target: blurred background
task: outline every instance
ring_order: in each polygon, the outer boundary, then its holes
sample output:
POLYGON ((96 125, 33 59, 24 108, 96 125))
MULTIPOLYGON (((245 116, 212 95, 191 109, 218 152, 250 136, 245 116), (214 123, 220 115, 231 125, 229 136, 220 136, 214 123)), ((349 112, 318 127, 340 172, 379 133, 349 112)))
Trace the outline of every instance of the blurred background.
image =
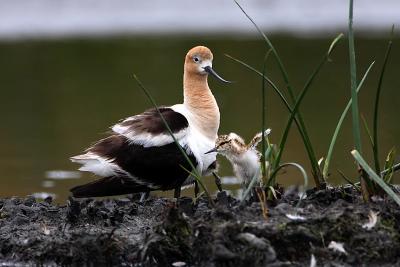
MULTIPOLYGON (((209 82, 219 104, 222 115, 220 133, 236 132, 248 141, 261 127, 261 79, 224 55, 232 55, 261 70, 267 47, 249 21, 232 0, 211 1, 115 0, 1 0, 0 5, 0 111, 1 117, 0 140, 0 197, 33 194, 39 197, 53 196, 60 203, 66 199, 70 187, 93 180, 93 175, 76 172, 77 166, 69 162, 69 157, 79 153, 94 141, 105 136, 109 127, 120 119, 138 113, 151 106, 132 78, 135 72, 160 104, 169 105, 182 101, 182 84, 183 62, 186 52, 195 45, 205 45, 212 49, 214 56, 214 67, 225 79, 237 81, 231 85, 224 85, 211 78, 209 82)), ((270 38, 288 70, 292 85, 298 93, 327 50, 333 38, 340 32, 347 33, 348 0, 327 1, 321 0, 254 0, 239 2, 270 38)), ((350 87, 347 40, 343 39, 332 55, 332 61, 324 67, 301 106, 302 113, 316 151, 319 157, 325 157, 336 124, 350 96, 350 87)), ((396 0, 364 0, 355 2, 354 21, 359 79, 372 61, 377 61, 360 93, 360 104, 363 115, 371 127, 376 87, 392 24, 400 25, 400 2, 396 0)), ((391 147, 399 147, 400 126, 398 116, 400 101, 399 61, 400 57, 400 41, 396 34, 383 85, 380 115, 380 141, 382 162, 391 147)), ((330 184, 344 183, 336 170, 340 170, 355 181, 358 175, 350 151, 352 147, 351 119, 348 115, 337 143, 331 166, 330 184)), ((268 87, 267 100, 267 125, 272 129, 271 142, 278 143, 288 116, 287 112, 275 93, 268 87)), ((310 166, 297 130, 293 127, 284 156, 284 161, 299 162, 309 171, 310 166)), ((282 185, 303 184, 298 173, 288 170, 277 178, 282 185)), ((274 60, 269 59, 266 73, 287 93, 274 60)), ((220 158, 220 173, 226 183, 232 182, 232 170, 225 158, 220 158)), ((367 136, 364 130, 364 150, 367 159, 372 160, 367 136)), ((238 185, 228 183, 225 187, 237 195, 238 185)), ((206 178, 208 186, 214 191, 213 179, 206 178)), ((193 194, 191 189, 184 194, 193 194)))

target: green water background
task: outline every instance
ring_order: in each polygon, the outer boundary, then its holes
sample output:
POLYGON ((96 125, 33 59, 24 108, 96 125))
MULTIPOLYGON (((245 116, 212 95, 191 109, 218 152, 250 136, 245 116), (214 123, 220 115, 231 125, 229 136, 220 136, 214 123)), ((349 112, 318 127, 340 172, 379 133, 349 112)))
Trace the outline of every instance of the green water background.
MULTIPOLYGON (((263 42, 255 38, 209 37, 192 37, 121 37, 109 39, 82 39, 6 42, 0 43, 0 85, 2 93, 0 99, 1 129, 0 134, 0 196, 22 196, 36 192, 46 192, 55 193, 59 202, 67 198, 69 187, 95 179, 91 174, 85 174, 79 179, 56 180, 52 188, 44 188, 43 183, 48 180, 45 173, 50 170, 76 171, 77 166, 67 160, 70 156, 78 154, 94 141, 105 136, 109 127, 122 118, 139 113, 151 106, 132 78, 133 73, 137 74, 159 104, 170 105, 182 102, 182 77, 184 56, 189 48, 201 44, 210 47, 214 54, 214 68, 225 78, 236 82, 230 85, 224 85, 210 77, 209 82, 221 109, 221 122, 220 133, 236 132, 248 141, 261 127, 261 78, 224 56, 225 52, 261 69, 267 48, 263 42)), ((324 157, 338 119, 350 96, 350 89, 347 42, 343 39, 332 56, 332 62, 326 65, 316 80, 300 108, 318 157, 324 157)), ((331 40, 327 38, 298 39, 294 37, 277 35, 271 37, 287 68, 292 85, 298 93, 328 48, 331 40)), ((393 146, 399 147, 400 125, 398 117, 400 101, 400 41, 395 39, 383 86, 379 128, 382 160, 393 146)), ((377 61, 360 94, 361 110, 372 128, 373 106, 378 77, 387 43, 385 39, 356 38, 356 44, 359 79, 372 61, 377 61)), ((332 161, 330 182, 334 184, 344 183, 335 170, 339 169, 355 181, 357 174, 350 152, 352 148, 351 116, 348 116, 339 137, 332 161)), ((271 141, 278 143, 289 114, 275 93, 267 86, 267 124, 272 130, 271 141)), ((309 171, 310 167, 301 141, 295 128, 291 132, 283 160, 301 163, 309 171)), ((267 66, 267 74, 286 92, 277 66, 271 56, 267 66)), ((303 183, 298 173, 288 170, 278 178, 278 182, 286 185, 303 183)), ((220 158, 222 176, 232 176, 231 166, 224 158, 220 158)), ((372 159, 366 135, 363 130, 364 148, 367 159, 372 159)), ((206 178, 207 184, 214 191, 213 179, 206 178)), ((226 186, 232 190, 238 186, 226 186)), ((189 189, 185 194, 193 194, 189 189)))

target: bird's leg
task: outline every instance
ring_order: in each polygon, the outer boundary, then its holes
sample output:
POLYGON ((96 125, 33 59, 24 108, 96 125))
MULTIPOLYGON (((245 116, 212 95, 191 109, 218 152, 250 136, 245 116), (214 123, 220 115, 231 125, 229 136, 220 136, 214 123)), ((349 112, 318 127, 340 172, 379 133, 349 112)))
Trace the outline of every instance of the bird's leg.
POLYGON ((223 191, 222 188, 221 180, 217 173, 216 172, 212 172, 213 175, 215 179, 215 183, 220 193, 221 192, 223 191))
POLYGON ((181 191, 181 185, 179 185, 175 188, 174 193, 174 198, 178 199, 180 197, 181 191))
POLYGON ((194 181, 194 191, 195 197, 196 199, 198 195, 200 190, 199 191, 199 186, 197 181, 194 181))
POLYGON ((147 200, 150 194, 150 191, 145 191, 147 192, 142 192, 141 195, 139 202, 142 203, 146 200, 147 200))

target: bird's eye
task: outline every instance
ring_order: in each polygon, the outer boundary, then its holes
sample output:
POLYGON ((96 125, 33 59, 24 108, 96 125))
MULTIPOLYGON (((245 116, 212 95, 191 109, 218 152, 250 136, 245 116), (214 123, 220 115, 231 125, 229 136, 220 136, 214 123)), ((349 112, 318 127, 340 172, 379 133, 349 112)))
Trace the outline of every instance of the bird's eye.
POLYGON ((220 147, 230 142, 231 141, 224 141, 222 142, 217 146, 220 147))
POLYGON ((195 56, 194 59, 193 57, 194 62, 199 62, 201 60, 199 58, 195 56))

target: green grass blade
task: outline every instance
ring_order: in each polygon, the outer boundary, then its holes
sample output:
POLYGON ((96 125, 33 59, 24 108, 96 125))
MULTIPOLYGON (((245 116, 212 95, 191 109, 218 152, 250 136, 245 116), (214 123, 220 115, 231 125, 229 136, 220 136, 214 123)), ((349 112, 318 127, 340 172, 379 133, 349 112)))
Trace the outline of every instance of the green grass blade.
POLYGON ((192 175, 203 189, 206 194, 207 195, 209 199, 211 204, 214 206, 214 203, 210 195, 209 193, 208 195, 208 190, 202 181, 200 177, 199 178, 197 171, 195 174, 194 172, 187 169, 184 166, 180 165, 180 167, 190 175, 192 175))
POLYGON ((295 96, 289 82, 288 74, 283 64, 281 59, 273 45, 269 39, 265 34, 259 27, 255 22, 247 13, 242 7, 236 0, 233 0, 236 4, 244 14, 250 21, 254 26, 259 33, 263 38, 274 55, 277 62, 282 75, 292 99, 293 102, 295 102, 295 96))
POLYGON ((367 173, 371 179, 377 183, 400 207, 400 198, 383 180, 380 176, 378 176, 366 162, 357 150, 353 150, 351 153, 355 159, 359 164, 367 173))
MULTIPOLYGON (((254 26, 263 38, 274 55, 277 62, 288 91, 291 98, 292 102, 296 103, 296 98, 292 88, 290 84, 288 74, 285 68, 279 55, 269 39, 259 27, 255 22, 247 13, 236 0, 234 0, 237 5, 254 26)), ((297 115, 298 117, 298 123, 300 124, 303 134, 305 137, 304 141, 306 148, 308 151, 313 171, 314 176, 320 179, 322 175, 320 174, 320 170, 317 165, 317 160, 311 143, 303 120, 300 111, 297 115)), ((327 52, 330 53, 331 49, 327 52)))
POLYGON ((266 125, 266 100, 265 83, 264 79, 265 77, 266 67, 266 63, 271 51, 271 48, 266 54, 265 58, 264 59, 263 66, 262 81, 261 79, 262 84, 262 88, 261 92, 262 98, 262 102, 261 113, 262 121, 261 138, 262 136, 261 144, 262 148, 261 155, 261 165, 262 175, 264 179, 266 176, 266 167, 265 163, 266 159, 265 151, 266 147, 265 132, 266 128, 265 123, 266 125))
MULTIPOLYGON (((332 51, 332 47, 334 48, 340 38, 336 38, 332 41, 333 46, 331 45, 327 53, 326 53, 321 61, 309 78, 298 98, 291 114, 285 128, 284 133, 280 141, 278 153, 276 161, 274 163, 273 170, 279 166, 281 157, 283 152, 292 123, 303 99, 306 94, 311 86, 311 85, 315 78, 322 68, 324 64, 328 61, 330 54, 332 51)), ((318 180, 318 176, 315 175, 318 173, 313 173, 315 182, 318 188, 322 181, 318 180)), ((315 162, 310 162, 313 164, 312 167, 315 166, 319 172, 319 166, 317 161, 315 157, 315 162)), ((275 177, 271 176, 270 179, 271 180, 275 177)))
POLYGON ((337 171, 344 180, 348 183, 354 186, 356 186, 353 184, 355 183, 351 181, 342 171, 338 169, 337 171))
MULTIPOLYGON (((226 54, 227 57, 240 64, 248 69, 264 78, 264 79, 274 90, 278 95, 281 100, 290 113, 293 113, 293 109, 291 107, 289 103, 280 90, 267 76, 262 76, 264 75, 253 67, 242 61, 231 56, 226 54)), ((305 127, 303 128, 299 121, 299 119, 295 117, 294 120, 305 146, 310 162, 313 162, 315 157, 309 138, 305 130, 305 127)))
MULTIPOLYGON (((252 179, 248 186, 244 192, 242 196, 241 202, 245 201, 247 198, 252 189, 257 181, 259 177, 260 171, 258 170, 255 175, 252 179)), ((268 147, 266 151, 265 150, 264 168, 266 168, 265 165, 265 160, 269 158, 272 152, 272 149, 270 145, 268 145, 268 147)), ((263 166, 260 167, 263 168, 263 166)))
POLYGON ((278 199, 276 191, 274 188, 274 187, 271 186, 268 188, 272 194, 274 198, 274 199, 278 199))
POLYGON ((395 164, 392 168, 386 169, 381 172, 381 176, 383 176, 387 174, 387 173, 393 171, 391 172, 395 172, 399 170, 400 170, 400 163, 396 163, 398 164, 395 164))
POLYGON ((241 202, 243 203, 247 198, 251 191, 251 190, 255 185, 259 177, 260 173, 260 168, 259 170, 258 168, 256 173, 252 179, 249 185, 245 191, 242 196, 241 202))
MULTIPOLYGON (((269 39, 242 7, 236 0, 234 0, 236 4, 245 15, 250 21, 263 38, 274 55, 277 62, 292 101, 292 102, 296 103, 296 98, 290 84, 288 74, 276 50, 269 39)), ((303 120, 300 111, 297 115, 298 117, 298 123, 300 124, 303 135, 305 137, 303 140, 309 155, 313 171, 313 175, 318 179, 323 179, 319 168, 317 164, 317 160, 311 143, 303 120)), ((341 37, 338 37, 332 44, 328 51, 328 55, 332 51, 336 43, 341 37)))
POLYGON ((356 88, 357 90, 356 66, 355 51, 354 44, 353 21, 353 0, 349 0, 349 14, 348 31, 349 47, 350 69, 351 86, 352 108, 352 123, 354 143, 356 150, 362 153, 360 128, 359 115, 358 100, 357 93, 356 88))
POLYGON ((372 148, 374 147, 373 138, 369 129, 368 124, 364 116, 361 113, 361 118, 366 132, 372 148))
POLYGON ((389 152, 385 160, 384 170, 390 170, 382 176, 382 178, 387 184, 390 184, 391 183, 394 172, 393 170, 395 157, 396 153, 396 149, 393 147, 389 152))
POLYGON ((240 64, 246 68, 250 70, 260 76, 272 87, 284 104, 287 109, 291 112, 291 108, 290 105, 285 97, 281 91, 271 79, 267 76, 253 67, 242 61, 230 55, 226 54, 225 55, 225 56, 234 61, 240 64))
POLYGON ((148 98, 154 107, 157 111, 160 117, 168 131, 170 135, 173 139, 175 143, 186 160, 192 169, 192 172, 189 171, 189 173, 192 173, 194 177, 206 194, 209 200, 211 205, 215 206, 215 205, 206 187, 203 183, 200 177, 201 177, 196 168, 193 164, 189 158, 187 154, 179 143, 176 139, 172 131, 167 122, 160 111, 155 101, 149 92, 144 86, 135 74, 133 76, 139 86, 148 98))
POLYGON ((254 187, 256 183, 259 178, 260 172, 260 168, 259 170, 258 168, 256 173, 250 182, 248 186, 244 192, 242 196, 241 202, 243 203, 246 200, 250 193, 252 188, 254 187))
MULTIPOLYGON (((333 135, 331 139, 331 141, 326 158, 324 164, 323 172, 323 176, 326 180, 328 178, 329 166, 332 158, 333 150, 335 146, 337 138, 342 126, 344 120, 352 104, 352 99, 350 99, 341 116, 338 122, 333 135)), ((372 62, 364 74, 362 79, 359 84, 357 89, 357 93, 360 91, 364 82, 375 62, 372 62)))
POLYGON ((379 153, 378 132, 378 120, 379 104, 380 96, 383 80, 384 75, 391 50, 394 28, 394 24, 392 27, 392 31, 391 38, 388 43, 388 45, 385 54, 383 65, 380 73, 378 85, 376 93, 375 102, 374 112, 373 129, 373 144, 374 142, 373 150, 375 169, 376 173, 380 173, 379 153))
POLYGON ((150 94, 149 91, 148 91, 137 77, 138 76, 134 75, 134 78, 138 84, 140 88, 141 88, 152 104, 157 111, 166 128, 170 135, 173 139, 175 143, 179 148, 180 152, 184 155, 185 159, 186 159, 193 170, 193 173, 199 176, 197 170, 190 160, 186 153, 183 149, 182 147, 176 139, 172 131, 169 126, 164 117, 160 111, 154 99, 150 94))
MULTIPOLYGON (((305 170, 300 164, 292 162, 288 162, 290 163, 285 163, 280 165, 275 169, 271 175, 276 176, 276 175, 279 171, 281 169, 287 166, 291 166, 296 168, 300 171, 302 175, 304 180, 304 184, 303 185, 305 189, 307 188, 309 183, 309 179, 307 174, 305 170)), ((296 205, 299 205, 305 193, 304 191, 301 197, 298 204, 296 205)), ((273 185, 267 183, 267 187, 265 188, 268 188, 273 185)))
MULTIPOLYGON (((227 54, 224 55, 227 56, 227 57, 240 64, 246 68, 260 76, 272 87, 279 97, 284 105, 291 114, 293 111, 289 103, 280 89, 276 86, 274 82, 266 76, 264 75, 263 77, 263 73, 259 71, 253 67, 242 61, 234 57, 227 54)), ((304 134, 303 129, 299 123, 298 118, 294 118, 295 122, 303 140, 305 142, 306 137, 304 134)))
POLYGON ((345 36, 343 35, 345 34, 341 33, 337 35, 331 43, 327 53, 328 59, 329 57, 334 50, 337 45, 337 43, 345 36))

